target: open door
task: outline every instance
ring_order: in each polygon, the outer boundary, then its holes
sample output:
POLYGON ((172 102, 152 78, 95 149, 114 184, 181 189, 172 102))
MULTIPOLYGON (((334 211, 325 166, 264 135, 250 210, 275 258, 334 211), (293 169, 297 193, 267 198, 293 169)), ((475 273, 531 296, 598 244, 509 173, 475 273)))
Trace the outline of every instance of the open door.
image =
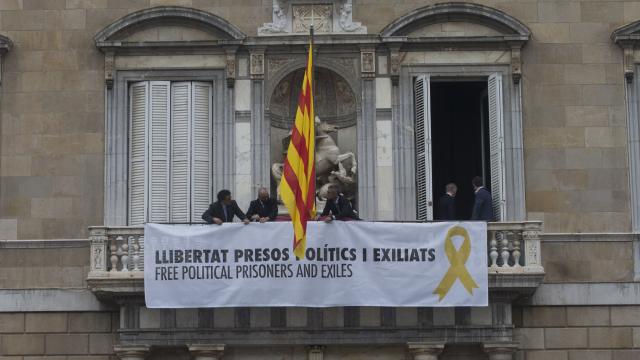
POLYGON ((499 221, 504 219, 506 212, 506 199, 505 188, 504 129, 503 104, 502 89, 502 76, 499 72, 489 76, 488 81, 488 99, 489 121, 490 155, 490 171, 491 177, 490 182, 494 214, 494 220, 499 221))
POLYGON ((434 216, 433 205, 432 176, 431 178, 432 160, 430 97, 430 79, 428 75, 423 75, 416 78, 414 86, 415 120, 416 178, 417 208, 417 220, 433 220, 434 216))

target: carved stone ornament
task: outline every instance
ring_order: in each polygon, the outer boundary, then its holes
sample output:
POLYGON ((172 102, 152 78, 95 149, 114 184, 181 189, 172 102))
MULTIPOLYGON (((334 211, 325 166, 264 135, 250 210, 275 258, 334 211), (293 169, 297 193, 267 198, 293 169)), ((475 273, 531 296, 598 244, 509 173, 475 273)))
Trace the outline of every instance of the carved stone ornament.
POLYGON ((361 54, 361 69, 362 73, 375 73, 375 52, 371 51, 362 51, 361 54))
POLYGON ((226 58, 226 78, 228 87, 233 87, 235 83, 236 73, 236 58, 235 53, 227 53, 226 58))
POLYGON ((367 34, 367 28, 360 23, 353 21, 353 7, 352 0, 334 0, 324 1, 320 3, 311 4, 308 0, 273 0, 272 11, 272 21, 259 27, 257 32, 259 36, 281 35, 296 34, 304 35, 308 34, 310 25, 314 24, 314 31, 319 34, 343 34, 348 33, 367 34))
POLYGON ((251 53, 250 56, 250 74, 253 76, 263 76, 264 74, 264 53, 251 53))
POLYGON ((105 83, 108 88, 112 88, 114 79, 115 57, 113 52, 109 52, 105 54, 105 83))

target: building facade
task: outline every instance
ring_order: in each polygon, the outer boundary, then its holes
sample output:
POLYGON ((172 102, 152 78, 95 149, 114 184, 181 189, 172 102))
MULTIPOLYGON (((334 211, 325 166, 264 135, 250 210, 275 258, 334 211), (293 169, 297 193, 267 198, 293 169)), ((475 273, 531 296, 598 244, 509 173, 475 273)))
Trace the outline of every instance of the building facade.
POLYGON ((611 359, 640 359, 640 127, 637 71, 640 60, 640 1, 483 1, 443 3, 432 1, 302 0, 0 0, 0 359, 330 359, 611 359), (493 195, 495 217, 488 230, 490 306, 486 308, 256 308, 153 310, 145 308, 142 272, 145 222, 197 222, 218 189, 229 188, 243 209, 263 186, 275 195, 308 50, 308 30, 314 24, 316 96, 320 190, 337 183, 366 220, 423 221, 438 219, 437 203, 448 181, 459 184, 457 217, 468 220, 473 197, 471 178, 480 176, 493 195))

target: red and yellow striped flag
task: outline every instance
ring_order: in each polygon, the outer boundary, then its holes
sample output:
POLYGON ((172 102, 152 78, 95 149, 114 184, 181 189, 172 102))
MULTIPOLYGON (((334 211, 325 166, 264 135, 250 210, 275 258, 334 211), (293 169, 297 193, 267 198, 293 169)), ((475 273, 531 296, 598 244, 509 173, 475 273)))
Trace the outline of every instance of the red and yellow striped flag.
POLYGON ((295 256, 301 259, 305 258, 307 220, 315 218, 316 213, 315 204, 315 141, 313 87, 313 53, 312 44, 310 44, 307 65, 298 102, 294 126, 292 130, 290 142, 284 163, 284 170, 280 185, 280 191, 281 197, 290 214, 294 231, 294 238, 293 247, 295 256))

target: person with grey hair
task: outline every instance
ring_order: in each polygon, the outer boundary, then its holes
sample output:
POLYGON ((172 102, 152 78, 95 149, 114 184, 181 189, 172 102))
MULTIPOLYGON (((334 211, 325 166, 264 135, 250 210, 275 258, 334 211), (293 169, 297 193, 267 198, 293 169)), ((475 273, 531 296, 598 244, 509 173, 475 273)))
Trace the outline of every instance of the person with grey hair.
POLYGON ((251 201, 249 208, 246 214, 248 218, 252 221, 263 223, 269 221, 274 221, 278 214, 278 208, 277 201, 269 196, 269 192, 265 187, 261 187, 258 192, 258 199, 251 201))
POLYGON ((439 199, 437 216, 437 220, 449 221, 456 220, 456 211, 455 198, 457 191, 457 187, 455 183, 448 183, 445 188, 445 194, 439 199))
POLYGON ((328 187, 327 198, 322 214, 319 217, 324 219, 324 221, 328 223, 334 220, 341 220, 345 221, 356 220, 360 220, 356 212, 353 208, 349 200, 344 197, 340 192, 338 187, 335 184, 328 187))

